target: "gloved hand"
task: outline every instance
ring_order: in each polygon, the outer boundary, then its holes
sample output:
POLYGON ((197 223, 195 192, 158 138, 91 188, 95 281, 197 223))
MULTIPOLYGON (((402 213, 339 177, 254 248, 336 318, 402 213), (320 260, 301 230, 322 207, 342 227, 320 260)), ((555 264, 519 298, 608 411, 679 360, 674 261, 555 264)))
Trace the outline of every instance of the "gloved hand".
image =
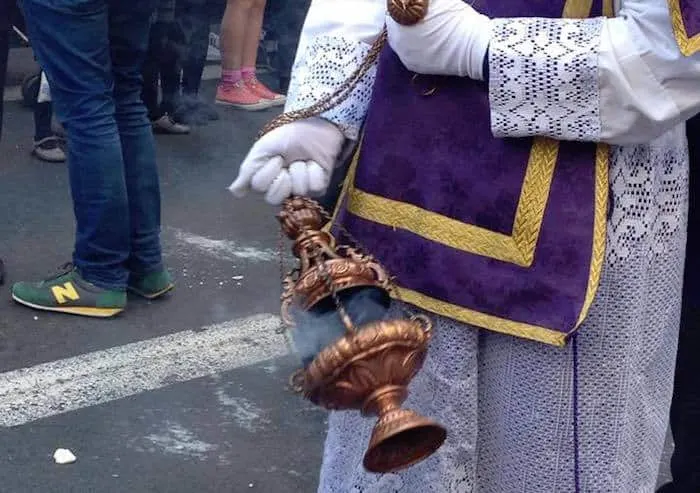
POLYGON ((476 80, 483 80, 483 65, 491 37, 491 24, 489 18, 477 12, 468 4, 461 0, 430 0, 428 11, 425 18, 414 26, 401 26, 387 15, 387 30, 389 43, 406 67, 413 72, 424 74, 466 76, 476 80))
POLYGON ((241 197, 250 189, 265 193, 265 200, 272 205, 278 205, 291 195, 322 195, 328 187, 333 169, 341 151, 345 138, 341 131, 332 123, 319 117, 313 117, 284 125, 268 133, 255 143, 240 167, 238 176, 228 189, 235 195, 241 197))

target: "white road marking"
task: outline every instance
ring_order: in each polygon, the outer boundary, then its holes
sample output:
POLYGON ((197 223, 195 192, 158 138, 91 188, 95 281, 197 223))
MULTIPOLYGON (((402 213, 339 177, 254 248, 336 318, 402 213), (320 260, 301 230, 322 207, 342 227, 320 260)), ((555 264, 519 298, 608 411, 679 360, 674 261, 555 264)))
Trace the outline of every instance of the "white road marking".
POLYGON ((180 243, 193 247, 218 259, 223 260, 243 260, 255 262, 266 262, 274 260, 276 256, 275 252, 271 249, 259 248, 241 245, 235 241, 214 239, 203 236, 192 234, 177 228, 168 228, 174 235, 176 240, 180 243))
POLYGON ((7 427, 20 425, 43 418, 107 402, 174 384, 269 360, 289 353, 282 337, 276 332, 281 320, 276 316, 264 314, 214 325, 197 330, 190 330, 16 370, 0 374, 0 426, 7 427))

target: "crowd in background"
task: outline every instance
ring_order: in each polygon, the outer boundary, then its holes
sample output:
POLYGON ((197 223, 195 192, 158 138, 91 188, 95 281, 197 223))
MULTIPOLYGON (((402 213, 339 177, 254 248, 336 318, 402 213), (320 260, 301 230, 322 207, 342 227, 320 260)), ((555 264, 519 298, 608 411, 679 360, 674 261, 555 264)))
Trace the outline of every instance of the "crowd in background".
POLYGON ((76 219, 76 235, 73 259, 56 275, 37 283, 15 283, 11 295, 16 302, 35 308, 98 317, 114 316, 125 308, 127 290, 151 299, 162 296, 175 285, 161 259, 160 234, 160 192, 153 133, 188 134, 193 125, 203 125, 220 117, 214 103, 242 110, 262 110, 283 105, 298 38, 310 0, 159 0, 131 5, 115 0, 100 0, 87 9, 79 2, 67 2, 59 8, 44 0, 0 0, 0 74, 5 77, 9 44, 30 45, 40 70, 26 78, 22 88, 24 103, 33 109, 35 126, 32 153, 42 161, 67 162, 76 219), (221 65, 221 76, 214 95, 203 95, 200 90, 209 54, 218 52, 221 65), (269 87, 258 78, 259 57, 267 66, 269 87))
MULTIPOLYGON (((142 94, 155 133, 188 134, 193 126, 200 126, 219 118, 213 102, 238 109, 254 111, 283 105, 299 35, 310 0, 215 0, 159 0, 152 16, 148 49, 142 72, 144 82, 142 94), (205 65, 211 62, 212 49, 221 63, 222 74, 215 99, 208 99, 199 95, 205 65), (257 78, 256 67, 261 64, 274 73, 276 89, 270 89, 257 78)), ((32 153, 39 159, 49 162, 63 162, 67 159, 64 148, 65 130, 53 115, 48 81, 43 72, 28 75, 23 86, 25 102, 33 109, 35 126, 32 153)), ((21 9, 12 2, 6 1, 10 10, 6 18, 15 30, 4 30, 5 35, 16 38, 17 42, 30 45, 21 9)))

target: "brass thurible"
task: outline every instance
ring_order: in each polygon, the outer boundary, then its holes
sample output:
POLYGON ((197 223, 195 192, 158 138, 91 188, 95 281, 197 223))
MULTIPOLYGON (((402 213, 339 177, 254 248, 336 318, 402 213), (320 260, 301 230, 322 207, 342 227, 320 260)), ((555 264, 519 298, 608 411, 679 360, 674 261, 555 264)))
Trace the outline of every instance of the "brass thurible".
POLYGON ((378 416, 364 459, 364 466, 369 472, 380 473, 393 472, 410 466, 433 454, 443 443, 446 437, 446 430, 437 423, 401 406, 408 394, 407 386, 423 365, 427 353, 432 327, 431 321, 423 315, 366 321, 357 327, 340 299, 347 290, 371 288, 388 299, 392 284, 385 270, 375 259, 353 247, 337 245, 334 236, 322 228, 328 216, 315 201, 301 197, 293 197, 286 200, 278 217, 284 232, 294 243, 292 250, 300 265, 285 278, 281 310, 283 319, 292 338, 302 338, 305 327, 295 320, 294 309, 306 312, 331 301, 343 326, 331 342, 313 353, 309 363, 294 376, 294 385, 308 400, 329 410, 359 410, 366 416, 378 416))

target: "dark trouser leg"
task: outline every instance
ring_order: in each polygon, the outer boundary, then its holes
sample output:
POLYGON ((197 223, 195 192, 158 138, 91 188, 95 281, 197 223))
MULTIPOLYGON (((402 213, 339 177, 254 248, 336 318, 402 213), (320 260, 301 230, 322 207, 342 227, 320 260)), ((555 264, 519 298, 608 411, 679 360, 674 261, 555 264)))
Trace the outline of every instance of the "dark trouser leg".
POLYGON ((182 0, 177 2, 178 8, 177 18, 184 36, 187 48, 185 58, 183 62, 183 93, 189 96, 196 96, 199 91, 208 49, 208 40, 210 29, 210 19, 207 5, 205 0, 182 0))
POLYGON ((34 117, 35 131, 34 140, 37 142, 54 134, 51 129, 52 107, 51 102, 47 102, 37 103, 34 107, 34 117))
POLYGON ((68 142, 69 171, 76 221, 76 238, 73 258, 75 264, 85 279, 103 288, 119 289, 126 287, 127 275, 125 263, 129 255, 129 215, 121 145, 115 115, 109 41, 109 7, 106 0, 84 1, 25 0, 24 7, 27 25, 34 50, 49 80, 55 109, 67 132, 68 142))
POLYGON ((278 42, 278 51, 275 67, 279 75, 279 85, 282 92, 287 91, 301 31, 311 0, 268 0, 268 23, 278 42))
MULTIPOLYGON (((2 95, 4 91, 6 76, 7 65, 9 46, 9 32, 11 28, 10 23, 10 15, 13 5, 13 0, 0 0, 0 95, 2 95)), ((0 136, 2 131, 3 98, 0 96, 0 136)))
MULTIPOLYGON (((10 30, 9 20, 10 12, 13 5, 12 0, 0 0, 0 95, 2 95, 4 91, 6 75, 8 53, 9 49, 9 28, 10 30)), ((3 109, 3 98, 0 97, 0 138, 2 133, 3 109)), ((0 258, 0 284, 4 283, 4 264, 0 258)))
POLYGON ((109 34, 114 86, 115 115, 123 154, 124 172, 128 201, 130 231, 129 236, 129 255, 127 266, 130 272, 144 274, 162 269, 160 238, 160 200, 159 179, 156 165, 155 144, 145 108, 140 99, 142 82, 140 73, 148 45, 150 13, 153 7, 144 2, 140 3, 125 2, 121 0, 110 0, 109 34))
POLYGON ((161 112, 166 113, 173 114, 177 105, 180 92, 181 71, 180 54, 183 49, 182 44, 182 37, 177 24, 175 22, 162 25, 165 34, 164 39, 159 56, 159 66, 162 98, 161 103, 161 112))
POLYGON ((148 49, 142 67, 143 86, 142 93, 142 99, 147 109, 150 120, 156 120, 162 116, 159 101, 159 92, 160 62, 161 46, 163 42, 162 33, 157 23, 150 28, 149 42, 148 49))
MULTIPOLYGON (((129 12, 120 23, 119 29, 114 29, 113 6, 106 0, 25 0, 24 6, 28 28, 35 52, 48 77, 52 92, 54 107, 67 132, 70 181, 76 220, 75 264, 85 279, 103 288, 124 289, 129 275, 125 264, 130 257, 133 230, 140 227, 131 224, 132 199, 127 194, 133 187, 126 182, 132 177, 125 167, 125 158, 133 160, 136 124, 125 124, 126 115, 140 114, 142 128, 139 141, 148 160, 148 141, 142 135, 150 130, 145 110, 140 98, 141 90, 140 68, 148 34, 148 20, 153 8, 145 2, 128 3, 129 12), (128 90, 124 83, 125 64, 137 71, 135 76, 130 71, 128 90), (135 54, 129 51, 135 42, 143 40, 142 52, 135 54), (124 145, 126 153, 122 153, 123 139, 133 145, 124 145)), ((134 202, 140 206, 137 193, 134 202)), ((150 191, 155 187, 142 185, 150 191)))
POLYGON ((688 240, 683 295, 683 305, 671 416, 671 428, 674 436, 675 448, 671 465, 673 480, 673 485, 666 485, 663 491, 670 493, 700 493, 700 304, 700 260, 697 255, 700 248, 700 163, 700 116, 688 123, 688 132, 690 152, 690 198, 688 240))

